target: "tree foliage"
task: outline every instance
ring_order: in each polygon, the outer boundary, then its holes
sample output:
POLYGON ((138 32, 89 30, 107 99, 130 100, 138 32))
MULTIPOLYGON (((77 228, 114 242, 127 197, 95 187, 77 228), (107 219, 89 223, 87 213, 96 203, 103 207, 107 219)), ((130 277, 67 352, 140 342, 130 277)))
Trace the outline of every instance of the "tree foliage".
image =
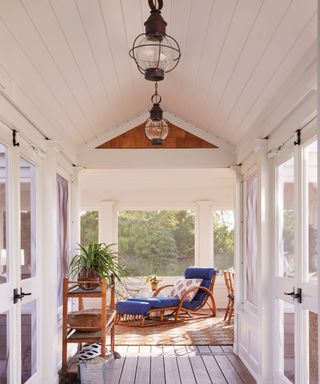
POLYGON ((119 255, 119 261, 127 266, 130 275, 147 275, 151 274, 164 275, 172 275, 181 274, 187 265, 193 264, 194 256, 194 214, 190 211, 123 211, 118 215, 119 255))
POLYGON ((86 246, 90 244, 91 243, 97 243, 98 241, 98 212, 96 211, 86 211, 85 213, 81 214, 81 244, 82 246, 86 246))
MULTIPOLYGON (((181 275, 187 267, 194 264, 194 215, 192 211, 186 210, 179 211, 121 211, 118 216, 118 245, 119 263, 126 268, 129 275, 143 276, 152 274, 163 275, 181 275)), ((213 214, 215 266, 219 271, 233 266, 233 217, 231 211, 217 211, 213 214)), ((87 245, 98 240, 98 212, 86 212, 81 218, 81 245, 87 245)))
POLYGON ((233 213, 230 211, 215 211, 213 218, 214 242, 214 248, 215 268, 222 271, 223 270, 230 268, 234 266, 234 236, 233 213))

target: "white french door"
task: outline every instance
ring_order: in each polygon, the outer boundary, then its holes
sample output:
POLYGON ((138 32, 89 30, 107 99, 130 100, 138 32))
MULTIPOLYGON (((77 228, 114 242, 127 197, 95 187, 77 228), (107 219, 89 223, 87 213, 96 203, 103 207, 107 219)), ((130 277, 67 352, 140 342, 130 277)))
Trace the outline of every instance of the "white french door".
POLYGON ((275 268, 275 341, 275 383, 295 383, 314 384, 318 383, 318 337, 317 326, 318 320, 317 297, 318 268, 317 263, 317 233, 318 229, 317 216, 317 145, 315 132, 310 129, 301 135, 301 142, 286 149, 276 156, 274 165, 275 195, 275 255, 276 259, 275 268))
POLYGON ((39 295, 40 291, 39 280, 38 234, 37 219, 39 213, 38 184, 38 168, 35 155, 20 144, 21 148, 14 148, 0 144, 1 172, 0 195, 0 328, 0 382, 5 384, 32 383, 37 382, 39 375, 39 303, 39 295))

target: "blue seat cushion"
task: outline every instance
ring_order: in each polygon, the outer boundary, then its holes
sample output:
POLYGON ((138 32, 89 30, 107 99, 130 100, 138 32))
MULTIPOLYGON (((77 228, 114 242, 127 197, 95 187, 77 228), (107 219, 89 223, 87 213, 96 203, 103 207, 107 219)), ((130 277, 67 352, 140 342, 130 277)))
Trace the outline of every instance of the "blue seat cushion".
POLYGON ((217 271, 213 268, 195 267, 188 267, 185 271, 185 277, 186 279, 190 279, 199 278, 205 280, 211 280, 216 272, 217 271))
POLYGON ((173 307, 178 306, 179 302, 179 299, 172 297, 138 297, 136 298, 129 298, 128 301, 132 302, 143 301, 141 302, 146 302, 150 304, 152 308, 156 308, 173 307))
MULTIPOLYGON (((202 303, 205 299, 207 297, 207 293, 203 290, 199 289, 196 294, 191 303, 192 303, 192 308, 189 309, 193 309, 197 307, 202 304, 202 303)), ((200 286, 209 289, 210 287, 211 280, 203 280, 200 286)))
POLYGON ((123 314, 145 315, 146 315, 149 309, 151 308, 151 304, 147 302, 139 301, 129 301, 122 300, 118 301, 115 308, 118 313, 123 314))
MULTIPOLYGON (((152 308, 177 307, 180 301, 179 299, 175 298, 162 297, 150 298, 143 297, 139 297, 137 298, 130 298, 127 300, 132 301, 142 301, 142 300, 150 303, 152 308)), ((187 300, 183 302, 183 308, 190 309, 196 308, 199 304, 198 302, 194 303, 194 300, 191 302, 187 300)))
POLYGON ((197 307, 199 305, 196 305, 196 302, 195 304, 193 299, 191 302, 186 300, 185 302, 184 300, 183 307, 183 308, 191 310, 197 307))
MULTIPOLYGON (((190 267, 186 269, 185 274, 185 278, 201 278, 203 279, 201 285, 201 286, 206 288, 209 289, 210 287, 211 281, 216 272, 217 271, 213 268, 194 267, 190 267)), ((190 304, 184 303, 184 307, 188 309, 194 309, 201 305, 207 296, 207 293, 203 290, 199 289, 195 296, 190 304)))

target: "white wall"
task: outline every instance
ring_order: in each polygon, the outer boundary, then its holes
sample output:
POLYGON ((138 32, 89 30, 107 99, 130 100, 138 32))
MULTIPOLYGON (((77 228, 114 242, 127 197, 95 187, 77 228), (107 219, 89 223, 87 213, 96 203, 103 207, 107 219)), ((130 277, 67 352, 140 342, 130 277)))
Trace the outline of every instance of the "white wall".
POLYGON ((80 195, 82 208, 99 207, 102 201, 116 201, 119 210, 131 209, 166 208, 194 208, 195 201, 212 201, 213 209, 232 209, 233 205, 234 181, 234 175, 232 170, 227 168, 211 168, 197 169, 193 168, 183 169, 159 169, 155 170, 145 169, 84 169, 80 175, 80 195))

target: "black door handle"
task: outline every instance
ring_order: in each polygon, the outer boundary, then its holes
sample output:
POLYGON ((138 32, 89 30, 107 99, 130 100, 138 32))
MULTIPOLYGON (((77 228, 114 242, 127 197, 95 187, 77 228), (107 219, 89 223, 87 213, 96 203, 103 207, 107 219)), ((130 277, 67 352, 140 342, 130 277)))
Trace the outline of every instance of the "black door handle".
POLYGON ((298 303, 302 303, 302 290, 301 288, 297 288, 297 291, 294 297, 294 299, 296 299, 298 303))
POLYGON ((18 289, 16 289, 18 288, 14 289, 13 294, 13 301, 15 305, 19 300, 21 301, 25 295, 26 296, 31 295, 31 293, 24 293, 22 290, 22 288, 20 288, 20 293, 18 293, 18 289))
POLYGON ((302 303, 302 290, 301 288, 297 288, 297 292, 295 292, 295 288, 294 287, 292 292, 284 292, 284 295, 288 295, 292 297, 294 299, 292 300, 297 300, 298 303, 302 303))

